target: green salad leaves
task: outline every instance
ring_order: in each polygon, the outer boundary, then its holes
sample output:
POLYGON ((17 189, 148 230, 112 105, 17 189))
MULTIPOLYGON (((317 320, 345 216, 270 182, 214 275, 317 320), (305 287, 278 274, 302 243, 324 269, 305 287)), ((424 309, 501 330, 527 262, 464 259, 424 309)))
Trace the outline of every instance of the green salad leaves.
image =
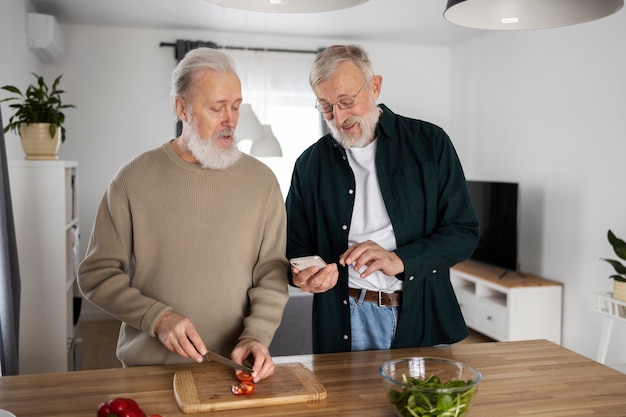
POLYGON ((459 387, 464 387, 473 384, 472 380, 465 381, 459 380, 454 380, 442 383, 439 378, 433 375, 424 380, 402 376, 404 388, 402 392, 394 390, 389 391, 390 400, 399 415, 406 417, 463 417, 469 409, 472 398, 477 390, 476 386, 466 390, 458 390, 459 387), (426 391, 417 388, 428 388, 426 391))

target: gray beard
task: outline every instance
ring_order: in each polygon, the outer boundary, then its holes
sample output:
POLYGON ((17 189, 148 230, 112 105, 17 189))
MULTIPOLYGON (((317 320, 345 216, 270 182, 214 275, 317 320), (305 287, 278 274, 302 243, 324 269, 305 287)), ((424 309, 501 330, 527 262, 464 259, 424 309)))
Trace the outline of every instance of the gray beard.
POLYGON ((372 141, 375 136, 375 130, 382 111, 380 108, 375 106, 371 112, 362 117, 353 116, 351 120, 355 121, 361 128, 362 133, 360 137, 355 139, 348 135, 343 134, 340 128, 335 124, 334 119, 325 121, 330 130, 332 135, 341 146, 345 149, 352 147, 356 147, 358 148, 367 146, 372 141))
POLYGON ((201 138, 193 128, 188 141, 187 146, 194 157, 201 165, 204 169, 212 169, 223 170, 235 164, 241 156, 241 152, 237 146, 237 139, 234 135, 234 130, 221 132, 208 139, 201 138), (232 135, 234 139, 229 147, 224 149, 217 146, 214 141, 218 137, 225 135, 232 135))

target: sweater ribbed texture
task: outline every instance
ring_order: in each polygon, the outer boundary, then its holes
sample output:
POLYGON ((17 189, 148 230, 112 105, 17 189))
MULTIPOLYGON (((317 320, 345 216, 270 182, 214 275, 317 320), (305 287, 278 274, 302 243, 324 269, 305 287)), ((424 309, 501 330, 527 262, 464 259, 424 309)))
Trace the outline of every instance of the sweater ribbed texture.
POLYGON ((173 310, 191 319, 208 348, 227 356, 240 338, 253 338, 268 346, 280 321, 287 298, 287 261, 285 257, 285 210, 279 186, 271 169, 246 154, 233 166, 224 170, 209 170, 182 160, 173 152, 169 142, 135 158, 119 170, 108 187, 98 210, 86 256, 79 268, 79 286, 88 299, 123 322, 118 341, 117 355, 124 366, 182 362, 186 360, 164 348, 154 334, 154 328, 160 316, 168 310, 173 310))

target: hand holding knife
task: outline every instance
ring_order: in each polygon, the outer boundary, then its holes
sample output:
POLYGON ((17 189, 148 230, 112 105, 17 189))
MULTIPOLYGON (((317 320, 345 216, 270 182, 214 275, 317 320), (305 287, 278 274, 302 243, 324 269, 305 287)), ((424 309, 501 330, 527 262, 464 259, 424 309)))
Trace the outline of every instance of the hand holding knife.
POLYGON ((207 351, 206 355, 205 355, 208 361, 214 361, 231 367, 235 369, 252 373, 253 369, 249 367, 239 364, 223 356, 213 352, 207 351))

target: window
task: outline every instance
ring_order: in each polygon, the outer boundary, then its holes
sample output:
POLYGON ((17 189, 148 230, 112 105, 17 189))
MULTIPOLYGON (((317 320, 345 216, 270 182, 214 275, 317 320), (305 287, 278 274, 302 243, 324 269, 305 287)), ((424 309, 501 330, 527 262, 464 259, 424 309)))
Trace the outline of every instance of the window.
MULTIPOLYGON (((274 172, 279 182, 284 198, 288 191, 294 163, 298 156, 322 136, 322 124, 319 112, 314 107, 315 97, 308 83, 308 77, 315 55, 308 53, 296 53, 244 50, 246 51, 228 51, 235 61, 242 83, 244 103, 250 103, 261 123, 270 125, 282 148, 283 157, 258 157, 261 161, 268 165, 274 172)), ((246 143, 241 147, 246 152, 246 143)))

